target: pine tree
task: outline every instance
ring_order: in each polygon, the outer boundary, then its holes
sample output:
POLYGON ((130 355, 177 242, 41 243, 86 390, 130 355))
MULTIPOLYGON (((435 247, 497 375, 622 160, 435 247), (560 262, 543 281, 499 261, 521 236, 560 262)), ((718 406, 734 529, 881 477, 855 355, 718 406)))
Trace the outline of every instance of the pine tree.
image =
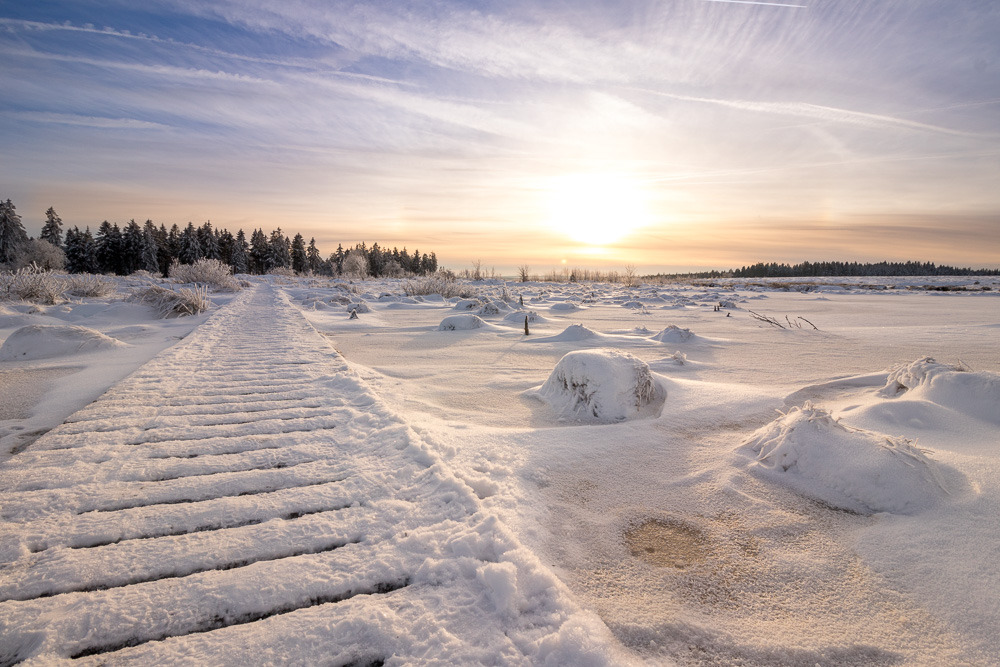
POLYGON ((202 257, 202 252, 198 237, 198 234, 192 222, 189 222, 187 226, 180 236, 180 246, 177 257, 178 261, 182 264, 192 264, 202 257))
POLYGON ((58 247, 62 245, 62 221, 51 206, 46 212, 46 221, 41 231, 39 238, 48 242, 58 247))
POLYGON ((122 236, 118 226, 105 220, 101 223, 95 239, 96 247, 96 257, 98 265, 98 270, 102 273, 121 273, 122 236))
POLYGON ((197 231, 197 235, 201 251, 201 257, 208 259, 220 259, 220 252, 218 238, 211 225, 210 221, 206 221, 197 231))
POLYGON ((270 247, 267 238, 261 229, 256 229, 251 236, 250 249, 251 271, 256 274, 262 274, 266 273, 270 270, 271 266, 269 262, 269 253, 270 247))
POLYGON ((308 267, 308 259, 305 246, 304 237, 298 232, 291 243, 291 263, 292 269, 298 273, 304 273, 308 267))
POLYGON ((65 238, 63 247, 66 258, 65 269, 70 273, 80 273, 82 264, 81 240, 82 234, 76 226, 66 230, 65 238))
POLYGON ((232 234, 227 229, 217 230, 217 234, 219 253, 219 262, 232 266, 232 256, 235 240, 232 234))
POLYGON ((13 263, 22 247, 27 243, 28 238, 19 215, 16 212, 16 208, 9 198, 4 202, 0 202, 0 264, 13 263))
POLYGON ((160 272, 159 263, 159 251, 155 229, 151 221, 147 221, 143 229, 143 244, 140 268, 154 274, 160 272))
POLYGON ((124 275, 128 275, 142 268, 144 263, 145 243, 144 234, 142 229, 133 218, 126 226, 122 236, 122 244, 121 271, 124 275))
POLYGON ((346 254, 341 244, 338 244, 336 252, 329 258, 336 275, 341 275, 343 272, 343 264, 346 254))
POLYGON ((314 273, 320 273, 323 265, 323 261, 316 245, 315 238, 312 237, 306 251, 308 269, 314 273))
POLYGON ((98 258, 98 246, 88 226, 83 233, 78 236, 79 254, 78 272, 85 273, 98 273, 100 269, 98 258))
POLYGON ((280 227, 271 233, 269 246, 268 259, 269 266, 268 269, 289 267, 291 263, 291 257, 287 240, 284 236, 280 227))
POLYGON ((249 249, 243 230, 240 228, 234 240, 230 261, 234 274, 247 273, 250 271, 249 262, 250 264, 249 249))

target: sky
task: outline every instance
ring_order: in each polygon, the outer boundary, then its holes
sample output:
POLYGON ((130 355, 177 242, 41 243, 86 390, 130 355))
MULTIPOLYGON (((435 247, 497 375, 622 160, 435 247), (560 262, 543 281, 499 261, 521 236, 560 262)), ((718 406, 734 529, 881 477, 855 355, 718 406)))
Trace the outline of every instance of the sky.
POLYGON ((734 268, 759 261, 912 260, 1000 268, 1000 4, 993 0, 793 0, 772 3, 726 0, 391 1, 357 3, 307 0, 0 1, 0 197, 12 199, 29 233, 36 236, 51 205, 69 226, 151 219, 165 225, 210 222, 216 227, 300 232, 327 253, 363 241, 436 252, 442 265, 461 270, 477 260, 504 273, 524 263, 539 273, 559 266, 618 268, 630 263, 644 272, 734 268))

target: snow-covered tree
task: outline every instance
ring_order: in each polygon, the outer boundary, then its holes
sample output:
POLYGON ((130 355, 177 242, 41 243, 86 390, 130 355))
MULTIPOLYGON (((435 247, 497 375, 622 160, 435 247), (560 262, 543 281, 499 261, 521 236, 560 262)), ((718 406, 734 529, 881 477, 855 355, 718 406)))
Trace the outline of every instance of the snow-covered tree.
POLYGON ((231 253, 230 262, 234 274, 243 273, 248 273, 250 269, 249 247, 246 240, 245 234, 241 228, 237 234, 234 240, 231 253))
POLYGON ((308 246, 306 250, 307 264, 308 269, 314 273, 320 273, 323 266, 323 261, 319 251, 316 245, 315 238, 311 238, 308 246))
POLYGON ((251 271, 258 274, 266 273, 272 267, 269 263, 269 254, 270 246, 266 236, 261 229, 257 229, 252 233, 250 245, 251 271))
POLYGON ((298 273, 304 273, 308 267, 308 260, 304 238, 300 233, 296 233, 291 245, 291 263, 292 269, 298 273))
POLYGON ((11 200, 7 198, 6 202, 0 202, 0 264, 10 264, 16 259, 18 253, 27 242, 28 238, 20 218, 11 200))
POLYGON ((368 270, 369 266, 368 260, 364 252, 357 248, 349 251, 344 259, 342 268, 343 274, 352 278, 361 279, 366 278, 369 274, 368 270))
POLYGON ((100 225, 95 239, 99 272, 105 273, 122 273, 121 261, 122 251, 122 236, 117 224, 112 224, 106 220, 100 225))
POLYGON ((56 213, 53 207, 49 207, 45 214, 46 216, 46 221, 38 238, 58 247, 62 245, 62 220, 56 213))
POLYGON ((156 238, 156 233, 151 221, 147 221, 147 223, 143 229, 143 244, 142 248, 140 268, 154 274, 160 272, 158 245, 156 238))
POLYGON ((280 227, 272 232, 269 245, 268 260, 269 265, 268 269, 288 267, 291 265, 291 259, 289 245, 280 227))
POLYGON ((180 246, 177 257, 178 261, 182 264, 192 264, 202 257, 202 251, 197 232, 192 222, 189 222, 187 226, 180 236, 180 246))
POLYGON ((219 240, 216 232, 211 225, 210 221, 206 221, 197 231, 198 240, 201 248, 201 257, 208 259, 220 259, 220 255, 219 240))

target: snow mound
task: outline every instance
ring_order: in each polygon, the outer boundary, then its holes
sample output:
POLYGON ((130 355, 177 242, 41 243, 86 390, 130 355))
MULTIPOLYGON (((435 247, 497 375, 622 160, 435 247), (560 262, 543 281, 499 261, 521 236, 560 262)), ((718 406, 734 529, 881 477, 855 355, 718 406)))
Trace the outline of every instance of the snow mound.
POLYGON ((96 330, 76 325, 41 325, 36 324, 22 327, 14 331, 0 347, 0 361, 43 359, 90 351, 120 347, 129 347, 126 343, 110 337, 96 330))
POLYGON ((941 364, 928 356, 910 363, 898 366, 889 373, 885 385, 878 393, 880 397, 894 399, 903 397, 907 399, 928 401, 992 423, 1000 423, 1000 375, 988 372, 973 372, 963 365, 941 364))
POLYGON ((478 310, 484 305, 484 302, 477 298, 470 298, 468 299, 461 299, 454 305, 453 310, 459 311, 478 310))
POLYGON ((487 326, 486 322, 476 315, 472 314, 461 314, 449 316, 443 319, 439 325, 437 330, 442 331, 469 330, 478 329, 487 326))
POLYGON ((682 328, 675 325, 670 325, 651 337, 649 339, 664 343, 675 343, 688 342, 696 337, 694 333, 688 328, 682 328))
POLYGON ((587 340, 601 336, 601 334, 592 330, 581 324, 575 324, 567 327, 564 331, 559 334, 545 338, 546 341, 561 342, 571 342, 587 340))
POLYGON ((629 302, 621 303, 622 307, 630 309, 642 309, 646 305, 639 301, 627 301, 629 302))
POLYGON ((605 422, 616 422, 638 416, 643 407, 663 399, 663 393, 653 380, 648 364, 632 355, 615 349, 599 349, 574 351, 565 355, 557 364, 547 380, 537 391, 537 395, 551 405, 561 416, 594 419, 605 422))
POLYGON ((530 324, 536 322, 543 323, 550 321, 537 313, 537 312, 528 310, 528 311, 519 310, 508 314, 502 319, 508 322, 523 323, 526 316, 530 324))
POLYGON ((845 426, 833 418, 831 413, 806 402, 802 408, 794 407, 786 414, 756 432, 739 448, 755 457, 758 470, 802 494, 837 508, 863 513, 885 512, 911 514, 927 508, 949 494, 941 466, 927 457, 928 451, 916 447, 907 439, 845 426))
POLYGON ((570 312, 580 310, 581 306, 577 305, 576 303, 570 302, 558 302, 549 307, 550 311, 561 312, 570 312))
POLYGON ((346 307, 346 311, 349 313, 353 311, 359 314, 364 314, 370 312, 370 308, 365 301, 361 301, 349 303, 346 307))

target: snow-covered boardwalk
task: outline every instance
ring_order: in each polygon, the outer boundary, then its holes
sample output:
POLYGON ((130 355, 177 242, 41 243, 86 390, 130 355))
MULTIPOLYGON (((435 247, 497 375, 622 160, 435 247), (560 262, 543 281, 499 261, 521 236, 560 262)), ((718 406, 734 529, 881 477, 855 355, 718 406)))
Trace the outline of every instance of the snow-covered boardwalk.
POLYGON ((436 455, 361 382, 278 288, 264 285, 242 293, 187 337, 0 468, 0 665, 22 662, 241 664, 412 664, 428 661, 505 664, 572 663, 605 655, 608 632, 591 614, 580 611, 562 585, 496 519, 482 512, 478 498, 440 463, 436 455))

